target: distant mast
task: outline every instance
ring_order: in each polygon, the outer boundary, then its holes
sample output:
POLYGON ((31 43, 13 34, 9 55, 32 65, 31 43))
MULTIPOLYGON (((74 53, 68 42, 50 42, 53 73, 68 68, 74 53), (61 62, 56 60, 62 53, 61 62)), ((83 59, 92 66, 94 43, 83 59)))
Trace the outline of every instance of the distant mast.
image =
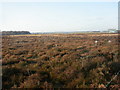
POLYGON ((120 0, 118 3, 118 33, 120 33, 120 0))

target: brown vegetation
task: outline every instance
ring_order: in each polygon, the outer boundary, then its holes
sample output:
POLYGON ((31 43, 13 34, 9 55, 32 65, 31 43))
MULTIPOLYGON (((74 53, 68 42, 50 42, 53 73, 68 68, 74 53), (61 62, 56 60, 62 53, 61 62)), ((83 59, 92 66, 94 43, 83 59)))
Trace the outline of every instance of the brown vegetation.
MULTIPOLYGON (((118 59, 119 55, 119 50, 118 46, 119 44, 118 39, 118 35, 111 35, 83 34, 65 34, 51 35, 47 34, 49 35, 41 35, 35 36, 37 35, 19 36, 3 36, 2 45, 2 55, 3 83, 3 88, 7 88, 5 89, 12 88, 105 88, 105 85, 107 85, 109 81, 113 78, 120 69, 120 63, 118 59), (95 43, 96 39, 99 42, 95 43), (107 41, 111 40, 111 42, 107 41)), ((112 81, 109 87, 114 87, 120 88, 120 76, 118 75, 116 79, 112 81)))

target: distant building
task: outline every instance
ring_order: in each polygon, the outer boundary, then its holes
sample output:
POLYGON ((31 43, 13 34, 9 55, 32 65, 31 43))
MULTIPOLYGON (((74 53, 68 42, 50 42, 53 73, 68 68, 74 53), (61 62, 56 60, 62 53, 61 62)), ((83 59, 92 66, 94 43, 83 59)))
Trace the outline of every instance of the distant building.
POLYGON ((108 33, 117 33, 117 30, 115 29, 108 29, 108 33))
POLYGON ((120 33, 120 30, 117 30, 117 33, 120 33))

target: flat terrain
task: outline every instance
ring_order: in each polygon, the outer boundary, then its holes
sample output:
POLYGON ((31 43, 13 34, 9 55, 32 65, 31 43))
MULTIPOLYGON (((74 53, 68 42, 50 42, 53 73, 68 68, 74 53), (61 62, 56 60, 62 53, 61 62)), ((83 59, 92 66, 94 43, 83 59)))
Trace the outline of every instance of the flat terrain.
POLYGON ((119 74, 109 85, 108 83, 116 74, 120 69, 120 63, 118 59, 119 55, 119 45, 118 34, 84 34, 80 33, 82 34, 44 34, 22 35, 17 35, 3 36, 2 39, 2 55, 3 83, 3 88, 103 88, 107 87, 116 88, 120 88, 120 78, 119 74))

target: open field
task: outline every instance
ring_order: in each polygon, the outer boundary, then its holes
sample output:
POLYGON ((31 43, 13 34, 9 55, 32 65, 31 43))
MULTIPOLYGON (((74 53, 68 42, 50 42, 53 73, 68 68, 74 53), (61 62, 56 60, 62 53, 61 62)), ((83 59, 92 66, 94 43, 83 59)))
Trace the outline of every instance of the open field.
POLYGON ((16 36, 54 36, 63 37, 74 36, 79 37, 87 35, 88 36, 118 36, 118 34, 117 33, 111 34, 113 33, 95 33, 97 34, 93 33, 88 33, 90 34, 86 33, 82 34, 84 33, 79 34, 81 33, 76 33, 74 34, 33 34, 19 35, 9 35, 13 37, 16 36))
POLYGON ((108 85, 109 82, 116 74, 120 69, 119 52, 119 45, 118 34, 39 34, 34 35, 36 34, 32 35, 17 35, 3 36, 2 39, 2 58, 3 80, 3 88, 103 88, 107 87, 116 88, 120 88, 120 75, 119 75, 109 84, 108 85))

